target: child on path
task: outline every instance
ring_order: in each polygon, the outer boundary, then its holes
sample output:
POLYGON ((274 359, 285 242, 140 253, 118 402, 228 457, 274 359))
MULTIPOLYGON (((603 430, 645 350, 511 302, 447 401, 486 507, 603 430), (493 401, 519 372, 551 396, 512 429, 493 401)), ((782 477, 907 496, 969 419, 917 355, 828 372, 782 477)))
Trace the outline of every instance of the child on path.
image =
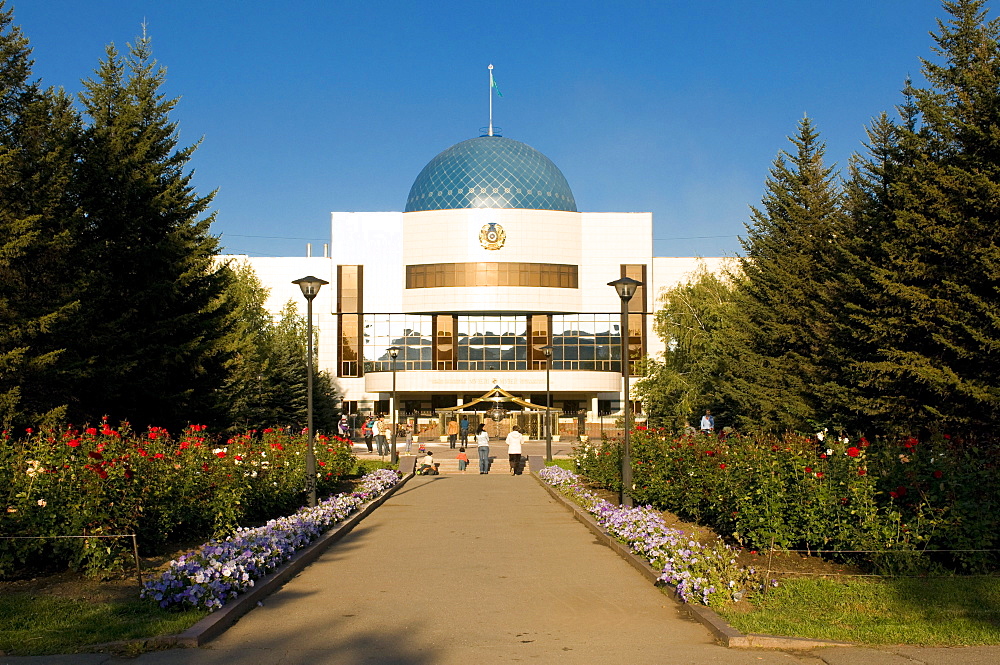
POLYGON ((463 473, 465 473, 469 460, 468 456, 467 456, 465 447, 460 447, 459 452, 456 458, 458 461, 459 470, 463 473))
POLYGON ((433 475, 435 470, 434 463, 433 452, 428 451, 426 455, 422 460, 420 469, 418 470, 419 475, 433 475))

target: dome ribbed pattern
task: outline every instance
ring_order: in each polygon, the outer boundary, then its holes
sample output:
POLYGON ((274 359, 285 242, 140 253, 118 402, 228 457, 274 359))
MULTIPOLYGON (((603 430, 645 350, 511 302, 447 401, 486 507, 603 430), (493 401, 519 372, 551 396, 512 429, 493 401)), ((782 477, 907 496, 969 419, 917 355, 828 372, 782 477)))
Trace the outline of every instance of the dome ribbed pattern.
POLYGON ((430 161, 419 174, 411 187, 404 212, 473 208, 495 208, 576 211, 575 199, 567 181, 556 165, 541 153, 526 144, 508 138, 489 136, 466 140, 447 149, 430 161))

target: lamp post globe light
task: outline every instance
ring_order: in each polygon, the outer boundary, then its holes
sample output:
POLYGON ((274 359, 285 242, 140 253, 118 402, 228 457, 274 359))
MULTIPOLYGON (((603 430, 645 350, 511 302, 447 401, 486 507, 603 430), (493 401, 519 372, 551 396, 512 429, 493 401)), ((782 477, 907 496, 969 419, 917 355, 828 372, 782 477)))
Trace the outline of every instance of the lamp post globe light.
POLYGON ((550 377, 551 362, 553 351, 552 345, 546 345, 539 348, 544 354, 546 358, 546 408, 544 413, 545 417, 546 451, 546 461, 551 463, 552 457, 551 413, 550 412, 551 402, 550 377))
POLYGON ((307 301, 307 445, 306 468, 306 487, 308 494, 310 507, 316 507, 316 463, 314 451, 313 402, 313 343, 312 320, 312 304, 321 287, 329 282, 312 276, 308 276, 291 282, 298 285, 307 301))
POLYGON ((494 407, 488 411, 490 417, 494 420, 495 426, 494 436, 499 439, 500 432, 499 434, 500 421, 505 417, 506 412, 501 405, 503 399, 500 395, 496 395, 490 399, 494 402, 494 407))
POLYGON ((621 301, 620 343, 621 347, 620 357, 621 359, 624 430, 621 471, 622 486, 621 495, 621 505, 632 507, 632 499, 628 492, 633 488, 630 441, 631 419, 631 407, 629 397, 629 347, 628 304, 642 282, 626 277, 608 283, 608 285, 614 287, 621 301))
POLYGON ((386 350, 391 359, 392 377, 391 410, 391 419, 390 460, 391 464, 398 464, 398 452, 396 446, 397 422, 398 411, 396 401, 396 360, 401 349, 396 346, 391 346, 386 350))

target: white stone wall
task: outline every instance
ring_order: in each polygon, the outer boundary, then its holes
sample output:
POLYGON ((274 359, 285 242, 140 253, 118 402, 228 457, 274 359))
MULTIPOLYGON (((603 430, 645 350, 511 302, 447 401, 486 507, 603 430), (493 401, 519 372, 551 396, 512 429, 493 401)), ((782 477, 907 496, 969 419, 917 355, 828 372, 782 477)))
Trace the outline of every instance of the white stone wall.
POLYGON ((217 260, 249 264, 254 270, 261 283, 269 292, 265 307, 275 320, 290 299, 297 305, 299 314, 306 316, 307 304, 298 285, 292 284, 293 280, 313 275, 331 283, 322 287, 313 302, 313 325, 318 334, 317 363, 319 368, 330 372, 336 377, 336 318, 332 313, 336 308, 335 266, 332 259, 319 257, 251 257, 244 255, 222 255, 217 260))
POLYGON ((621 276, 621 264, 647 264, 647 275, 652 259, 652 213, 581 213, 581 231, 582 241, 580 262, 582 305, 580 312, 620 312, 621 302, 614 288, 607 285, 621 276))
POLYGON ((406 247, 403 238, 403 212, 333 212, 331 216, 331 256, 334 265, 364 265, 363 309, 368 312, 401 312, 404 281, 404 254, 406 247))

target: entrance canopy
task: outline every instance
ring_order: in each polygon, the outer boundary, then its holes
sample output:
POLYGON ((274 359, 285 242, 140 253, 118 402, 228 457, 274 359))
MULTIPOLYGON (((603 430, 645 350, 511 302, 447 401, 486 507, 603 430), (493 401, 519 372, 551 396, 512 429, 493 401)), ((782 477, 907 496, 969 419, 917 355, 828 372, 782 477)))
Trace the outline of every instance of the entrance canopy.
POLYGON ((492 389, 481 396, 467 403, 457 406, 438 409, 438 411, 446 411, 453 412, 465 410, 474 405, 483 402, 494 402, 503 401, 512 402, 528 409, 542 411, 557 411, 556 407, 548 407, 544 405, 537 405, 528 401, 515 396, 497 385, 492 389), (504 399, 496 399, 501 396, 504 399))

